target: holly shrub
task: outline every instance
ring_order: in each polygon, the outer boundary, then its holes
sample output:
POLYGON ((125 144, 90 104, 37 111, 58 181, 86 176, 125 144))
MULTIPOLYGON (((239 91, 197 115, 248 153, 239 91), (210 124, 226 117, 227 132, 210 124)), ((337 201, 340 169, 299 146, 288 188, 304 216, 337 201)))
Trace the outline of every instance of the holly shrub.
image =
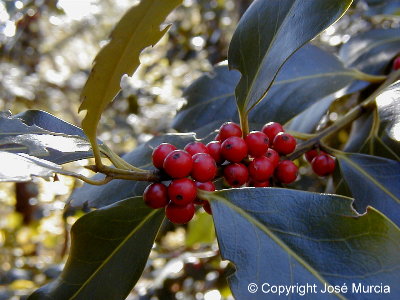
POLYGON ((0 181, 28 181, 34 176, 48 178, 58 174, 75 177, 86 183, 71 195, 70 206, 86 208, 89 212, 77 220, 71 229, 72 246, 64 269, 58 278, 35 291, 28 299, 125 299, 140 277, 162 223, 187 224, 200 208, 212 214, 221 257, 231 262, 234 270, 227 280, 235 299, 274 299, 280 295, 301 298, 301 287, 309 287, 304 299, 399 299, 400 295, 400 97, 400 28, 372 29, 350 38, 335 55, 309 42, 345 15, 352 0, 255 0, 241 18, 230 42, 227 62, 222 62, 190 85, 184 92, 187 103, 176 115, 172 125, 177 132, 155 137, 121 158, 97 138, 97 128, 102 113, 120 90, 121 77, 125 74, 132 75, 140 64, 139 55, 143 49, 158 42, 170 26, 160 28, 165 19, 182 0, 143 0, 128 11, 113 29, 109 41, 98 54, 83 90, 80 111, 86 111, 80 129, 43 111, 31 110, 15 115, 5 112, 0 115, 1 155, 0 181), (90 178, 63 168, 64 163, 94 157, 95 164, 85 167, 98 174, 90 178), (321 293, 326 284, 331 293, 321 293), (334 108, 344 102, 339 112, 334 108))

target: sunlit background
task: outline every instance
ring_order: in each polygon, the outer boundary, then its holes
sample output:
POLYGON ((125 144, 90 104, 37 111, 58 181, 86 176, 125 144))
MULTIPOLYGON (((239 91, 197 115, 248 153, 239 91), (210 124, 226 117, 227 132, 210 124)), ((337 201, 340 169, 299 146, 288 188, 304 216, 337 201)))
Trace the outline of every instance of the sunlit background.
MULTIPOLYGON (((14 114, 30 109, 42 109, 78 126, 83 115, 76 114, 80 103, 79 94, 89 73, 92 62, 97 52, 107 41, 110 30, 127 9, 138 1, 128 0, 2 0, 0 6, 0 111, 10 111, 14 114)), ((184 0, 183 5, 167 18, 173 25, 170 31, 154 48, 145 50, 141 57, 142 65, 133 77, 125 76, 121 81, 122 91, 104 114, 99 130, 100 138, 119 154, 128 152, 154 136, 170 131, 170 123, 176 111, 183 105, 182 90, 203 73, 211 70, 213 65, 226 59, 229 42, 238 20, 251 0, 184 0)), ((85 212, 63 208, 72 190, 81 184, 75 180, 61 175, 58 182, 37 179, 30 183, 0 183, 0 299, 25 299, 34 289, 58 276, 66 259, 70 242, 68 232, 72 224, 85 212)), ((220 258, 213 230, 211 217, 205 214, 200 214, 187 226, 170 226, 163 229, 164 235, 155 245, 143 275, 128 299, 197 299, 213 300, 233 299, 225 280, 228 264, 220 258), (205 227, 207 234, 199 234, 205 227)), ((375 26, 384 27, 394 26, 393 20, 377 19, 364 15, 366 8, 365 2, 360 1, 347 16, 324 32, 315 42, 332 51, 349 39, 352 34, 375 26)), ((66 166, 88 176, 90 172, 83 168, 87 161, 80 161, 66 166)))

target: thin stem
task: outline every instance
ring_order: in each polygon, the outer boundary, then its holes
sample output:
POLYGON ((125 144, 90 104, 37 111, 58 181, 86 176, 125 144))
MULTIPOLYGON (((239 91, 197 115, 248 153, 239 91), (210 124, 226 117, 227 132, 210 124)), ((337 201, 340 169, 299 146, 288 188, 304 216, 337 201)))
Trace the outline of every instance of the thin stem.
POLYGON ((248 113, 244 111, 239 111, 240 123, 243 135, 243 137, 247 136, 249 132, 248 115, 248 113))
POLYGON ((364 73, 356 69, 352 69, 356 78, 361 80, 373 83, 379 83, 387 79, 387 76, 385 75, 373 75, 364 73))
POLYGON ((141 172, 145 172, 147 171, 136 167, 132 165, 127 162, 114 152, 105 144, 102 145, 100 145, 100 149, 103 154, 105 154, 115 167, 121 169, 136 171, 141 172))

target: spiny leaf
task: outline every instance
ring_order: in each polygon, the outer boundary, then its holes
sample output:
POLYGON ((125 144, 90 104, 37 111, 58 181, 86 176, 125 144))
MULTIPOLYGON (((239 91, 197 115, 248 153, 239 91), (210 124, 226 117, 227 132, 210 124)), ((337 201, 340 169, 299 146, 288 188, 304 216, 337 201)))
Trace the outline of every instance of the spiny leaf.
POLYGON ((229 48, 228 59, 230 68, 239 70, 242 76, 236 90, 237 103, 239 111, 246 112, 250 110, 264 97, 282 66, 293 53, 306 43, 341 17, 351 4, 352 0, 315 0, 311 1, 295 0, 255 0, 241 19, 234 34, 229 48))
MULTIPOLYGON (((277 298, 277 294, 266 294, 262 292, 262 284, 277 285, 316 285, 316 293, 305 293, 305 299, 361 299, 359 294, 352 292, 352 285, 387 285, 390 289, 390 294, 372 294, 370 299, 397 299, 400 292, 400 287, 397 283, 400 276, 400 242, 400 229, 378 211, 370 207, 364 215, 357 214, 351 207, 352 199, 335 195, 319 194, 293 190, 270 188, 244 188, 226 190, 212 193, 208 196, 211 202, 217 236, 222 257, 232 262, 236 268, 236 272, 228 278, 231 289, 236 299, 260 300, 277 298), (341 285, 346 284, 349 292, 334 294, 321 294, 324 284, 341 285), (248 288, 250 283, 256 283, 260 289, 251 295, 248 288)), ((299 293, 294 292, 284 296, 291 299, 301 299, 299 293)))
POLYGON ((88 110, 82 122, 82 127, 92 144, 96 142, 96 131, 102 112, 117 94, 120 89, 120 82, 122 75, 126 74, 130 75, 136 70, 140 63, 139 59, 139 55, 143 49, 156 43, 165 33, 168 29, 168 27, 160 31, 160 26, 167 16, 182 0, 142 0, 138 5, 133 7, 126 13, 113 30, 111 34, 109 43, 99 52, 95 59, 94 66, 84 87, 81 96, 83 101, 78 111, 88 110))
POLYGON ((164 216, 163 210, 154 210, 147 207, 141 197, 137 197, 124 200, 107 207, 94 211, 80 218, 72 227, 72 240, 71 251, 64 269, 60 276, 54 281, 42 287, 33 293, 28 299, 33 300, 50 299, 65 300, 79 299, 86 300, 118 300, 125 299, 141 275, 158 231, 164 216))

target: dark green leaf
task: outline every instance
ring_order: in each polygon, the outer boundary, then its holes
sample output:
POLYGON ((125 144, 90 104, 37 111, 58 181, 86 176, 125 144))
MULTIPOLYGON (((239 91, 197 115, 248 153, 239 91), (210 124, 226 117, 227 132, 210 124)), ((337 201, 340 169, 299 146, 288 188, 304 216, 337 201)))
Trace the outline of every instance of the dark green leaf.
POLYGON ((124 200, 107 207, 94 211, 80 218, 72 227, 72 242, 70 254, 62 274, 54 281, 42 287, 30 296, 29 300, 44 299, 53 299, 62 300, 66 299, 99 300, 118 300, 125 299, 139 278, 143 270, 157 233, 164 217, 164 210, 154 210, 147 207, 140 196, 124 200))
POLYGON ((370 16, 379 15, 388 15, 392 14, 395 15, 395 14, 399 15, 400 13, 400 2, 397 0, 366 0, 367 5, 368 3, 369 8, 366 13, 366 14, 370 16))
POLYGON ((341 153, 336 155, 339 162, 343 177, 347 184, 355 199, 354 206, 362 214, 369 205, 381 211, 389 217, 394 222, 398 225, 400 225, 400 170, 400 162, 379 157, 362 154, 349 154, 341 153))
MULTIPOLYGON (((231 289, 236 299, 277 299, 278 294, 264 294, 261 290, 263 282, 272 285, 316 285, 317 294, 306 293, 303 299, 397 299, 400 292, 398 281, 400 277, 400 259, 399 228, 379 212, 370 207, 365 215, 358 215, 351 207, 352 199, 339 196, 271 188, 245 188, 225 190, 208 195, 212 202, 212 209, 219 245, 222 257, 235 264, 237 270, 229 279, 231 289), (351 291, 352 283, 359 285, 390 285, 390 294, 357 294, 351 291), (321 294, 324 283, 342 286, 345 282, 350 291, 341 295, 321 294), (251 283, 258 283, 258 292, 250 294, 247 287, 251 283)), ((291 299, 300 299, 298 292, 286 296, 291 299)))
POLYGON ((230 68, 239 70, 242 76, 235 91, 239 109, 244 112, 249 110, 253 107, 264 97, 282 66, 293 53, 341 17, 351 4, 352 0, 317 0, 311 1, 289 0, 255 0, 241 19, 234 34, 229 48, 228 59, 230 68))
MULTIPOLYGON (((97 186, 85 184, 80 188, 74 191, 71 197, 71 205, 75 207, 80 207, 85 206, 99 208, 111 204, 128 197, 142 195, 144 190, 149 183, 140 181, 136 182, 125 180, 114 180, 103 186, 97 186)), ((152 164, 151 155, 154 148, 155 147, 164 142, 173 144, 177 147, 183 149, 184 146, 195 139, 195 134, 170 134, 168 135, 156 137, 127 154, 123 157, 127 162, 144 169, 150 169, 154 168, 152 164)), ((95 175, 93 179, 100 179, 100 175, 95 175)))
POLYGON ((32 180, 32 177, 39 177, 48 178, 52 177, 54 173, 61 170, 61 166, 55 164, 48 161, 31 156, 26 154, 20 153, 12 153, 0 151, 0 182, 23 182, 32 180))
POLYGON ((16 153, 27 153, 33 156, 39 157, 55 163, 60 164, 93 156, 89 143, 86 138, 79 135, 70 135, 69 132, 79 133, 79 129, 46 113, 42 112, 40 114, 47 117, 46 119, 36 123, 46 125, 46 129, 39 126, 32 120, 24 124, 25 120, 7 113, 0 113, 0 150, 16 153), (54 120, 54 127, 50 124, 54 120), (57 131, 48 131, 52 128, 57 131), (68 132, 64 133, 63 129, 68 132))

